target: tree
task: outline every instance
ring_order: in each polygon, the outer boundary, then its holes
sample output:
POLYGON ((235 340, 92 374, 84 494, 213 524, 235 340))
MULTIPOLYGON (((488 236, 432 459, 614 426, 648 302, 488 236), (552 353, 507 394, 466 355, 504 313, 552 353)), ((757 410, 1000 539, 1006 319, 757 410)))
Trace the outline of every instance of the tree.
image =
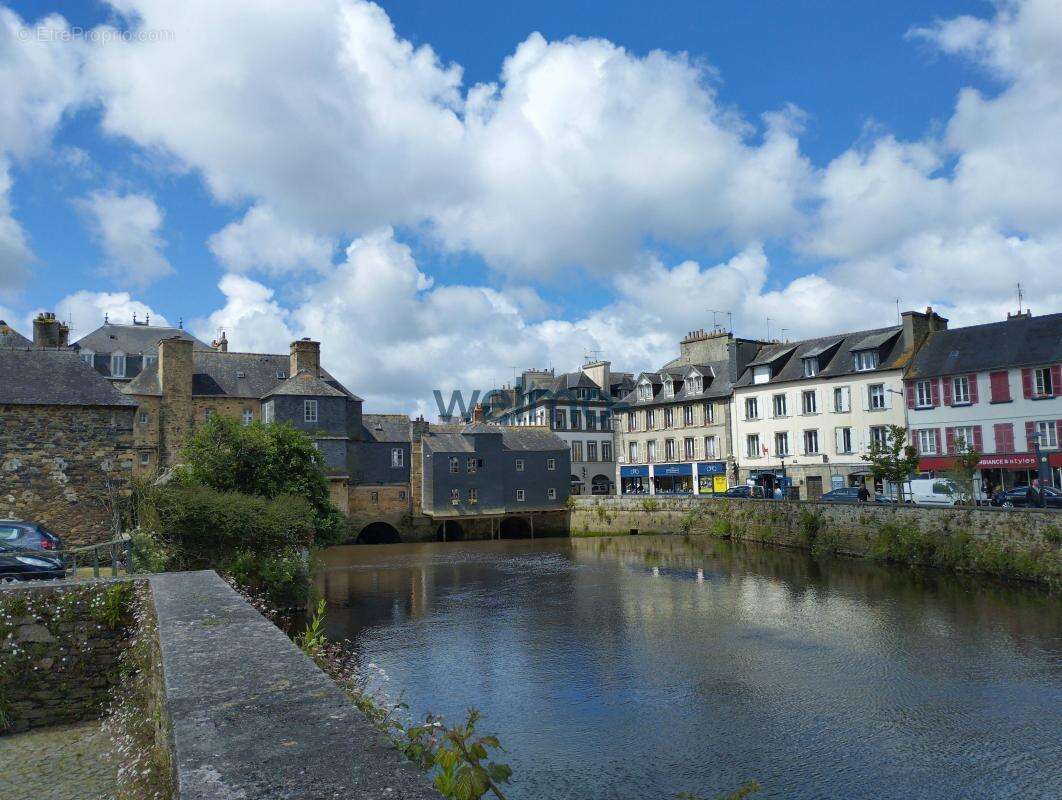
POLYGON ((872 442, 867 455, 862 456, 863 460, 868 462, 873 476, 896 485, 898 489, 898 499, 902 502, 904 484, 917 467, 918 455, 916 448, 906 443, 906 429, 901 426, 889 425, 886 430, 885 443, 877 441, 872 442))
POLYGON ((958 503, 973 503, 975 494, 975 486, 974 477, 982 454, 976 450, 971 443, 967 443, 963 438, 958 438, 953 442, 956 453, 953 466, 945 472, 945 475, 955 487, 954 497, 958 503))

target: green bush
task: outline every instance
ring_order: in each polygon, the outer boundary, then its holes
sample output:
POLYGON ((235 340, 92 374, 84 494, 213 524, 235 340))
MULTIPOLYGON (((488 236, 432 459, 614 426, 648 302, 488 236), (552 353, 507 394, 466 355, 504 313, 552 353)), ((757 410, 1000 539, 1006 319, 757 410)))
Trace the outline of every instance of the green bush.
POLYGON ((280 609, 302 608, 307 606, 312 594, 309 565, 303 552, 296 549, 290 549, 272 554, 254 554, 246 551, 238 553, 223 569, 233 580, 253 593, 266 599, 274 607, 280 609))
POLYGON ((162 572, 175 568, 175 561, 173 549, 157 535, 143 530, 139 529, 130 534, 133 556, 134 571, 155 573, 162 572))

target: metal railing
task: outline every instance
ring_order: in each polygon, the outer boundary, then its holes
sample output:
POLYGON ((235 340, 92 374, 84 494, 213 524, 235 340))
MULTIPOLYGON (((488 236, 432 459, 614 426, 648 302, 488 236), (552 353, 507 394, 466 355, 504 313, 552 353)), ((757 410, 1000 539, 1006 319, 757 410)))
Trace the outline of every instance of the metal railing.
POLYGON ((133 574, 135 570, 133 545, 131 537, 123 536, 110 541, 84 546, 53 550, 33 549, 0 548, 0 556, 24 556, 58 560, 62 566, 67 577, 79 578, 79 569, 91 567, 94 579, 101 577, 101 572, 109 572, 112 577, 117 577, 122 570, 126 574, 133 574))

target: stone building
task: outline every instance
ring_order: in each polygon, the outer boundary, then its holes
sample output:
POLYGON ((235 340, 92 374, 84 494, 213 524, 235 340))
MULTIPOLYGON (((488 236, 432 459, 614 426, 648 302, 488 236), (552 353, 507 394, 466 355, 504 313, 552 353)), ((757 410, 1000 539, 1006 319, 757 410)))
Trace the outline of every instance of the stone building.
POLYGON ((0 518, 16 518, 40 522, 62 536, 70 546, 108 540, 114 528, 116 500, 128 490, 133 468, 133 421, 136 403, 113 387, 70 351, 2 348, 0 352, 0 518))
POLYGON ((158 343, 165 339, 179 338, 190 342, 196 351, 208 351, 212 349, 227 349, 227 341, 222 337, 213 348, 202 342, 180 327, 154 326, 150 324, 150 316, 139 322, 134 316, 131 324, 112 323, 106 317, 103 325, 70 345, 79 353, 81 358, 91 365, 100 373, 120 385, 134 379, 147 367, 155 364, 158 358, 158 343))
POLYGON ((945 328, 948 322, 928 308, 925 313, 904 312, 901 325, 825 336, 793 342, 773 342, 762 346, 741 374, 734 388, 734 438, 740 481, 752 481, 771 493, 776 486, 797 490, 801 499, 814 499, 833 488, 866 484, 871 491, 888 492, 893 488, 872 483, 868 464, 863 459, 873 441, 886 443, 888 426, 906 427, 902 374, 928 333, 945 328))
POLYGON ((412 526, 411 471, 411 422, 406 414, 364 414, 362 418, 362 436, 357 446, 358 458, 348 489, 348 515, 353 529, 363 543, 376 543, 394 539, 393 531, 408 530, 412 526))
POLYGON ((1038 472, 1033 439, 1037 437, 1053 486, 1062 486, 1062 313, 1036 317, 1027 312, 1008 316, 1006 321, 932 332, 912 360, 905 380, 906 404, 912 441, 920 453, 919 471, 934 476, 951 468, 960 440, 982 454, 975 477, 977 494, 982 497, 989 486, 1010 488, 1028 485, 1038 472))
POLYGON ((632 389, 615 408, 618 470, 617 481, 622 494, 707 494, 724 491, 735 476, 731 429, 731 399, 735 381, 763 343, 734 337, 730 332, 697 330, 689 333, 680 343, 680 355, 657 371, 638 374, 632 389))

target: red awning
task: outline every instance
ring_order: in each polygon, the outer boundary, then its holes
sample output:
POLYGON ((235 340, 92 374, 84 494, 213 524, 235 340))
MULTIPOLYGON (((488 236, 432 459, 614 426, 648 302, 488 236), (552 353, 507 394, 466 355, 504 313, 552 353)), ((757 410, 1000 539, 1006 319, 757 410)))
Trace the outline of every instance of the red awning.
MULTIPOLYGON (((1018 453, 1016 454, 987 454, 982 456, 977 465, 977 469, 1002 469, 1015 470, 1036 469, 1036 459, 1033 453, 1018 453)), ((950 469, 954 463, 954 456, 934 456, 921 458, 918 465, 919 471, 933 471, 950 469)), ((1049 453, 1049 466, 1062 466, 1062 452, 1049 453)))

